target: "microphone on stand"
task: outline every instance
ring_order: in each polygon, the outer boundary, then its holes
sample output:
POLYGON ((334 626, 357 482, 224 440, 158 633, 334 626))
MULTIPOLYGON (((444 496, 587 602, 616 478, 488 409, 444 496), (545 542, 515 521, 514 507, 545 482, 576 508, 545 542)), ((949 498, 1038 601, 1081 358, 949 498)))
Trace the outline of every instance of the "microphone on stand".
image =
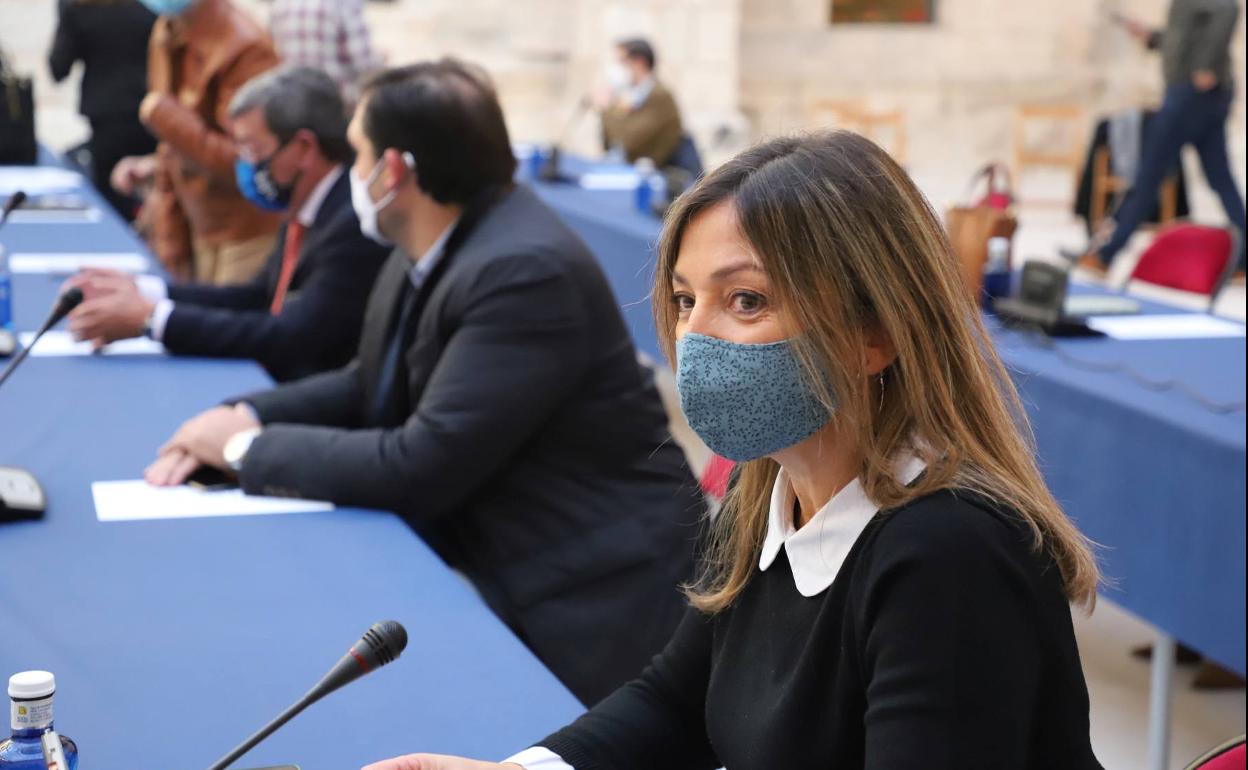
MULTIPOLYGON (((6 224, 11 213, 25 202, 27 195, 24 191, 18 190, 11 195, 0 212, 0 229, 6 224)), ((0 327, 0 357, 10 355, 16 347, 16 340, 13 334, 6 328, 0 327)), ((4 248, 0 244, 0 261, 4 260, 4 248)), ((0 299, 11 303, 11 294, 7 297, 0 297, 0 299)), ((12 290, 0 285, 0 292, 7 292, 12 290)))
POLYGON ((29 345, 25 346, 12 360, 0 375, 0 387, 7 380, 21 363, 27 357, 37 341, 53 326, 58 323, 83 301, 83 294, 80 288, 74 287, 67 290, 59 296, 56 305, 36 332, 29 345))
MULTIPOLYGON (((43 515, 46 505, 46 496, 36 478, 28 471, 19 468, 0 466, 0 521, 11 519, 36 519, 43 515)), ((83 301, 83 295, 80 289, 73 287, 59 296, 56 304, 29 344, 16 355, 0 375, 0 387, 5 382, 28 355, 40 337, 50 328, 61 320, 83 301)))
POLYGON ((368 673, 397 659, 406 646, 408 638, 404 627, 396 621, 383 621, 373 625, 363 636, 323 678, 301 698, 237 747, 210 766, 209 770, 223 770, 309 706, 331 693, 368 673))
POLYGON ((3 226, 7 221, 11 213, 25 202, 28 196, 24 191, 18 190, 11 195, 0 213, 0 226, 3 226))
POLYGON ((583 95, 578 101, 571 116, 565 124, 556 141, 551 144, 547 156, 539 170, 538 176, 541 180, 551 182, 561 180, 560 167, 561 148, 569 140, 571 132, 578 124, 591 105, 591 98, 587 95, 583 95))

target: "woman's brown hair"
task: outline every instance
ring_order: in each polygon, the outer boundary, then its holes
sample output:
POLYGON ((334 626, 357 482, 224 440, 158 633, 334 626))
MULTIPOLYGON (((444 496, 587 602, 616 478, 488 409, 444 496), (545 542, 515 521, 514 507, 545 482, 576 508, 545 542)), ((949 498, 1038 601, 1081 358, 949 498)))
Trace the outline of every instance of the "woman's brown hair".
MULTIPOLYGON (((904 170, 873 142, 850 132, 832 131, 770 140, 746 151, 713 171, 675 202, 668 214, 660 242, 653 300, 656 328, 668 359, 673 362, 677 311, 671 299, 673 272, 687 225, 701 213, 725 201, 733 206, 739 228, 770 280, 774 302, 801 333, 794 343, 809 384, 827 405, 835 404, 839 435, 854 441, 861 454, 860 482, 869 498, 885 511, 941 489, 966 490, 1016 512, 1031 530, 1035 549, 1047 549, 1058 566, 1068 599, 1091 609, 1100 577, 1089 542, 1068 519, 1047 488, 1036 465, 1029 426, 1016 391, 995 350, 935 212, 904 170), (879 381, 864 370, 866 335, 883 331, 895 346, 896 358, 879 381), (918 453, 928 470, 910 487, 897 481, 892 463, 902 451, 918 453)), ((712 614, 730 606, 752 576, 766 528, 770 495, 778 470, 777 462, 764 458, 739 465, 734 484, 712 526, 702 576, 686 589, 693 605, 712 614)))

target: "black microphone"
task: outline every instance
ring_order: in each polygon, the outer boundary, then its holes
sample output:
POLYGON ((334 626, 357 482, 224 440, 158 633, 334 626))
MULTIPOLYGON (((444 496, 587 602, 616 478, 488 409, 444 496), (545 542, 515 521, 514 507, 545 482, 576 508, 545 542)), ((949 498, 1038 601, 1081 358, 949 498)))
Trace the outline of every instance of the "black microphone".
POLYGON ((396 621, 383 621, 373 625, 363 636, 323 678, 299 700, 245 741, 212 765, 208 770, 223 770, 309 706, 331 693, 368 673, 397 659, 406 646, 408 638, 404 627, 396 621))
POLYGON ((582 96, 578 101, 570 117, 562 129, 555 142, 551 144, 548 155, 538 172, 538 177, 544 181, 558 181, 560 177, 560 165, 562 149, 569 139, 572 131, 589 109, 592 103, 591 99, 587 96, 582 96))
POLYGON ((74 287, 67 290, 59 296, 56 304, 46 319, 36 332, 30 343, 18 353, 0 375, 0 386, 6 381, 21 362, 27 357, 37 341, 53 326, 58 323, 83 301, 84 297, 81 289, 74 287))
POLYGON ((27 198, 27 194, 23 191, 19 190, 14 192, 9 198, 0 214, 0 227, 6 222, 12 212, 23 204, 27 198))

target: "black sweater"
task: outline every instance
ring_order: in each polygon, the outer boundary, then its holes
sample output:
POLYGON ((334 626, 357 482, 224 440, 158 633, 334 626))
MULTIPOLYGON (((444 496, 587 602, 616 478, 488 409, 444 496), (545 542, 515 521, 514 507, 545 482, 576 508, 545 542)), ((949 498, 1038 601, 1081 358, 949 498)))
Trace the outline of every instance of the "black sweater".
POLYGON ((578 770, 703 769, 753 770, 967 768, 1099 770, 1089 742, 1088 695, 1058 570, 1049 558, 1030 549, 1030 534, 1015 515, 996 511, 968 496, 945 491, 877 515, 864 530, 829 589, 808 599, 798 594, 784 550, 766 572, 756 572, 737 602, 728 610, 709 618, 691 610, 666 648, 641 675, 570 726, 540 742, 578 770))

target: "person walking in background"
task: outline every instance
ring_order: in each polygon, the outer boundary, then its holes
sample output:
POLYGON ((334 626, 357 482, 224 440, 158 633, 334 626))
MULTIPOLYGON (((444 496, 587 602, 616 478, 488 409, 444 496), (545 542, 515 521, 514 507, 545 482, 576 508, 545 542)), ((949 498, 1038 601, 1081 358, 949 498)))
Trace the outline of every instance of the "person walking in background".
POLYGON ((215 284, 247 283, 255 276, 272 249, 281 220, 277 215, 262 211, 245 200, 235 182, 236 149, 227 132, 228 106, 236 90, 255 76, 276 66, 279 62, 266 32, 228 0, 141 0, 159 15, 150 39, 148 65, 148 93, 140 104, 139 117, 160 142, 154 155, 124 158, 113 171, 112 183, 120 193, 129 194, 141 185, 151 184, 139 222, 155 255, 175 278, 215 284))
POLYGON ((680 113, 673 95, 655 76, 656 56, 649 42, 642 39, 628 39, 616 44, 616 59, 609 72, 609 84, 594 95, 594 105, 601 115, 604 147, 609 151, 619 148, 630 163, 644 157, 649 158, 659 167, 667 166, 679 147, 683 131, 680 113))
POLYGON ((285 63, 298 66, 307 66, 322 70, 337 82, 349 110, 358 97, 360 83, 366 75, 382 66, 382 60, 375 51, 363 12, 363 0, 274 0, 270 15, 270 30, 277 53, 285 63))
POLYGON ((1230 168, 1225 127, 1233 97, 1229 48, 1240 10, 1236 0, 1172 0, 1165 29, 1155 30, 1135 20, 1119 16, 1115 18, 1130 34, 1152 49, 1160 49, 1166 89, 1163 101, 1147 132, 1134 186, 1114 215, 1112 231, 1108 227, 1078 261, 1078 266, 1102 276, 1150 210, 1166 173, 1180 162, 1180 149, 1189 144, 1197 150, 1206 179, 1218 196, 1229 220, 1242 237, 1235 278, 1242 282, 1244 269, 1242 239, 1245 227, 1245 205, 1230 168))
POLYGON ((91 157, 91 177, 94 185, 122 217, 132 221, 138 204, 136 199, 114 190, 108 181, 114 168, 123 157, 147 155, 154 151, 157 142, 138 119, 139 106, 146 92, 148 41, 157 16, 137 0, 71 0, 61 3, 59 19, 48 61, 52 78, 59 83, 68 76, 77 61, 83 64, 79 110, 92 128, 88 146, 91 157))

